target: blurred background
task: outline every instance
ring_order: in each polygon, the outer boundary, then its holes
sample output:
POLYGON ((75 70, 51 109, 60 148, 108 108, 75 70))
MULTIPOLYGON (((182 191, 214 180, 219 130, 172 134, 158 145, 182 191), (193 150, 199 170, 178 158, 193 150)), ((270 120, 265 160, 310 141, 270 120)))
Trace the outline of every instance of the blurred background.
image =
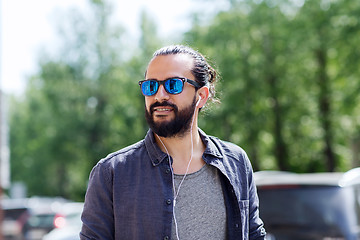
POLYGON ((220 74, 217 90, 221 104, 209 105, 199 120, 200 127, 209 134, 236 143, 247 151, 255 171, 276 170, 300 173, 345 172, 360 165, 360 57, 360 2, 340 0, 240 0, 132 1, 90 0, 68 1, 11 1, 1 0, 0 4, 1 12, 1 79, 1 169, 0 167, 3 199, 26 198, 41 196, 75 202, 83 202, 90 171, 97 162, 108 154, 143 138, 148 128, 144 116, 144 100, 137 83, 143 78, 146 66, 155 50, 165 45, 179 43, 189 45, 207 56, 220 74))

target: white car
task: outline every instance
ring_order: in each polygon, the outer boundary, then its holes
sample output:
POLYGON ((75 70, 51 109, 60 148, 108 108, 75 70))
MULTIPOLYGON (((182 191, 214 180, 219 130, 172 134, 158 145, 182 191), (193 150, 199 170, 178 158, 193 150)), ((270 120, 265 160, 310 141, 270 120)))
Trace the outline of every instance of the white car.
POLYGON ((78 240, 80 239, 79 235, 81 228, 82 223, 81 222, 81 215, 83 207, 83 203, 70 203, 65 205, 63 214, 61 218, 56 219, 57 223, 59 227, 54 229, 47 234, 41 239, 45 240, 78 240))

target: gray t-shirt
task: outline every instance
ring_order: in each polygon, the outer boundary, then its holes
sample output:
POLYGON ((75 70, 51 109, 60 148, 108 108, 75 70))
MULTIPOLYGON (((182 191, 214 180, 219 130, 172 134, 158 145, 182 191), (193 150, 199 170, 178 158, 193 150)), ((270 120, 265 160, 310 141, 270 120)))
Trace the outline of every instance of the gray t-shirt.
MULTIPOLYGON (((215 167, 205 164, 199 171, 187 175, 181 186, 176 202, 175 209, 175 215, 178 227, 179 239, 184 240, 189 240, 193 239, 200 240, 208 240, 215 239, 217 240, 226 239, 226 211, 219 173, 215 167)), ((176 191, 183 177, 183 175, 174 174, 176 191)), ((175 228, 175 222, 173 218, 172 233, 172 239, 177 240, 175 228)))

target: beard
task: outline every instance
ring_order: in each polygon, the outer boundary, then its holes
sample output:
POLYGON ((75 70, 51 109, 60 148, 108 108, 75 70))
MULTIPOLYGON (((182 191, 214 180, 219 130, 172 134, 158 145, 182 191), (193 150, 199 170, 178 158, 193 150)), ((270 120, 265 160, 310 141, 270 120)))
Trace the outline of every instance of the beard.
POLYGON ((151 129, 155 133, 159 136, 164 137, 169 137, 169 138, 177 136, 181 137, 185 135, 186 132, 190 129, 196 105, 196 97, 195 95, 192 104, 180 111, 179 111, 177 106, 166 101, 161 103, 157 102, 150 106, 150 112, 145 108, 145 117, 148 124, 151 129), (160 106, 168 106, 172 107, 174 112, 175 116, 173 120, 165 121, 158 123, 154 122, 153 112, 154 114, 154 108, 160 106))

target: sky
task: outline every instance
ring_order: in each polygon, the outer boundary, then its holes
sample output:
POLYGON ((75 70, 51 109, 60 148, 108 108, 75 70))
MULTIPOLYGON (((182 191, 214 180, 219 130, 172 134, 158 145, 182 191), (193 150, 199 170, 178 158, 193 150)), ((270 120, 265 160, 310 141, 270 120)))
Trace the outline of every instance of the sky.
MULTIPOLYGON (((65 12, 73 8, 86 8, 88 4, 87 0, 0 0, 0 34, 1 38, 0 43, 0 87, 3 92, 11 94, 20 94, 24 91, 26 84, 26 79, 37 72, 39 50, 43 48, 47 49, 52 48, 56 38, 56 23, 54 16, 59 11, 65 12)), ((189 17, 189 12, 195 9, 194 1, 190 0, 132 0, 128 1, 113 1, 115 4, 115 19, 126 28, 127 33, 135 38, 139 31, 140 11, 145 8, 155 21, 157 25, 160 36, 165 36, 173 32, 184 32, 191 24, 189 17)))

